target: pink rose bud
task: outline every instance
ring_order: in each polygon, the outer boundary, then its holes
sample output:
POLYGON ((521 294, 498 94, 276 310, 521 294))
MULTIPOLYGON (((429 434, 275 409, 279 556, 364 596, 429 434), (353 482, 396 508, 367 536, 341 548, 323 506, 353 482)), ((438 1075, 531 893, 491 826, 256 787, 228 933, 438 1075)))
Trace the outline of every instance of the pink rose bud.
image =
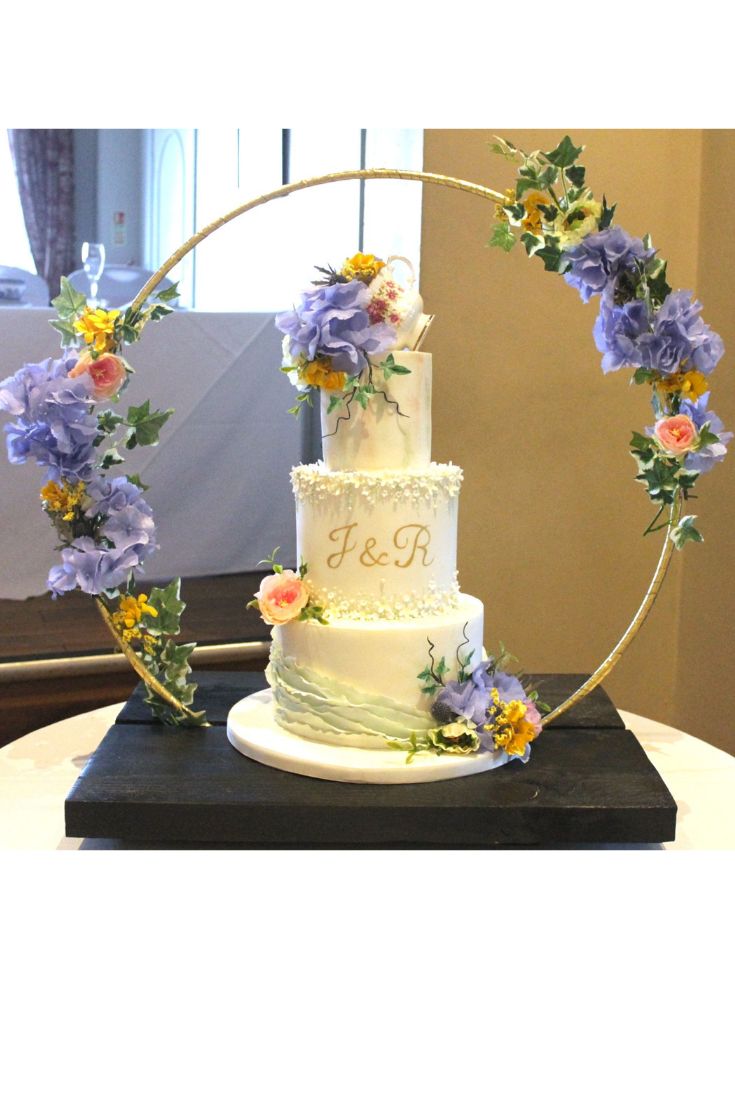
POLYGON ((127 375, 125 362, 122 358, 110 353, 102 355, 95 360, 88 352, 82 352, 75 366, 69 373, 69 377, 73 378, 88 373, 93 383, 93 396, 97 401, 113 397, 119 391, 126 379, 127 375))
POLYGON ((270 625, 284 624, 298 617, 310 598, 307 586, 293 570, 284 570, 264 578, 256 595, 263 620, 270 625))
POLYGON ((677 456, 696 449, 698 441, 698 432, 691 418, 683 414, 659 420, 656 424, 654 430, 655 437, 667 453, 677 456))

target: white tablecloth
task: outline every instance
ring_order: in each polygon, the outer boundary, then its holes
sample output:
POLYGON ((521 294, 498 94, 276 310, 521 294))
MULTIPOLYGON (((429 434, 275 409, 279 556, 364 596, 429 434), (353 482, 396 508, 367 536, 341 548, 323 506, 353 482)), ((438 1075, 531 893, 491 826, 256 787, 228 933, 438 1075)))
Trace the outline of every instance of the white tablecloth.
MULTIPOLYGON (((153 408, 175 408, 158 447, 134 449, 124 466, 112 468, 112 474, 137 472, 150 488, 146 495, 155 513, 160 549, 147 565, 147 580, 237 572, 252 569, 279 544, 284 561, 295 558, 295 519, 288 471, 303 456, 302 427, 288 411, 294 392, 280 369, 281 337, 270 314, 221 314, 179 312, 145 329, 141 342, 128 348, 127 357, 136 372, 121 401, 122 411, 149 398, 153 408)), ((37 499, 44 472, 34 462, 12 467, 3 453, 0 457, 0 597, 21 598, 45 592, 48 570, 57 559, 55 534, 37 499)), ((60 355, 56 332, 49 327, 52 310, 4 307, 0 312, 0 380, 15 372, 22 364, 60 355)))
MULTIPOLYGON (((121 848, 120 841, 68 839, 64 833, 64 801, 69 789, 120 710, 121 705, 112 705, 48 726, 17 740, 0 751, 0 849, 44 849, 121 848)), ((735 849, 735 758, 683 732, 648 719, 621 710, 620 714, 627 727, 634 732, 678 804, 677 840, 659 845, 600 846, 594 848, 691 850, 712 849, 735 849)))

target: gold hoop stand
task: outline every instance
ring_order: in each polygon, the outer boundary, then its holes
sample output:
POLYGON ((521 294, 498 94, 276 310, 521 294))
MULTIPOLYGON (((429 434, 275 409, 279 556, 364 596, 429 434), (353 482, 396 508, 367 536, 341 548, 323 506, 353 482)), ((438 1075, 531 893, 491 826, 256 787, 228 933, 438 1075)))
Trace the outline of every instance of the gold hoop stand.
MULTIPOLYGON (((133 309, 139 308, 163 278, 194 248, 218 229, 256 207, 305 189, 335 182, 362 179, 386 179, 414 181, 448 187, 475 195, 497 204, 505 200, 505 195, 484 186, 456 178, 438 174, 396 169, 378 168, 343 171, 297 181, 257 197, 227 213, 200 230, 171 255, 143 287, 132 304, 133 309)), ((679 490, 671 507, 664 535, 664 542, 654 574, 639 608, 613 650, 588 679, 569 697, 544 718, 543 725, 547 726, 588 694, 608 676, 641 628, 660 590, 667 572, 674 546, 668 535, 678 522, 681 511, 681 494, 679 490)), ((136 670, 155 692, 182 713, 189 715, 189 710, 152 677, 134 653, 131 658, 127 647, 124 651, 136 670)), ((105 622, 120 646, 120 639, 102 605, 97 601, 105 622)))

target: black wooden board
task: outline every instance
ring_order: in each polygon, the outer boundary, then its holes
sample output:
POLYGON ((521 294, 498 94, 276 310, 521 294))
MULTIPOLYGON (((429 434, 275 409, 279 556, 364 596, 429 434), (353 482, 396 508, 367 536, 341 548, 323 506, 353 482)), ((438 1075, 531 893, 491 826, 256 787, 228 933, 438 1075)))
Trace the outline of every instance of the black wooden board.
MULTIPOLYGON (((264 766, 241 755, 226 739, 226 713, 238 699, 265 686, 262 673, 201 673, 198 704, 207 708, 212 727, 199 729, 174 729, 150 722, 137 689, 70 791, 66 803, 66 832, 68 837, 117 838, 140 843, 236 844, 248 848, 353 848, 534 846, 591 843, 643 843, 673 840, 677 806, 633 734, 624 728, 606 693, 600 687, 577 708, 548 728, 534 745, 530 763, 513 762, 497 770, 449 781, 400 785, 343 784, 304 777, 264 766)), ((567 697, 585 675, 539 675, 545 699, 552 705, 567 697)))

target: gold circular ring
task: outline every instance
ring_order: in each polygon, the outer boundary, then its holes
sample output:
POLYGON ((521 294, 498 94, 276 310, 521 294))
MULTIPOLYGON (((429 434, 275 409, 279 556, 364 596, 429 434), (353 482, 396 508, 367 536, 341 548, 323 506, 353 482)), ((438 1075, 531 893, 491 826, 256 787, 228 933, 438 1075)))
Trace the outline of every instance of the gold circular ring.
MULTIPOLYGON (((438 185, 473 194, 496 203, 503 203, 505 195, 485 186, 445 175, 400 169, 376 168, 343 171, 305 179, 288 184, 250 200, 217 219, 192 236, 164 262, 143 287, 133 302, 133 309, 139 308, 164 277, 197 245, 221 227, 253 209, 269 202, 312 187, 348 180, 373 179, 405 180, 438 185)), ((678 522, 681 511, 681 493, 679 490, 670 508, 669 517, 664 534, 664 542, 653 576, 642 601, 628 626, 611 652, 585 682, 573 693, 544 718, 542 726, 547 726, 593 690, 611 672, 642 626, 660 590, 667 572, 674 546, 669 537, 671 530, 678 522)), ((189 711, 175 700, 178 710, 189 711)))

